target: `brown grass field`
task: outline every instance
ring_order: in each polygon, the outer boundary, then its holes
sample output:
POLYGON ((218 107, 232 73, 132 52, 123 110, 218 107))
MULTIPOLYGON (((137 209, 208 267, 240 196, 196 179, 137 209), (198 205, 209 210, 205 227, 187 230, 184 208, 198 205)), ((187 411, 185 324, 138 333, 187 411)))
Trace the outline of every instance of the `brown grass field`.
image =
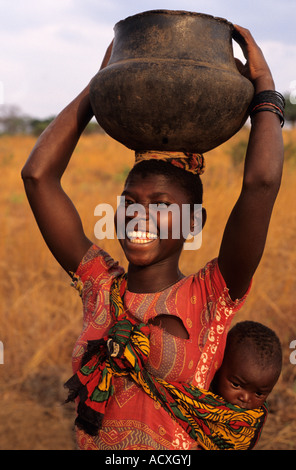
MULTIPOLYGON (((71 374, 71 351, 82 324, 80 299, 70 284, 70 280, 50 254, 40 234, 26 199, 20 175, 21 169, 36 139, 29 136, 1 136, 0 143, 1 188, 0 194, 1 224, 0 264, 2 273, 0 285, 0 339, 4 347, 4 364, 0 364, 0 450, 75 450, 73 428, 74 411, 72 407, 62 405, 65 395, 62 384, 71 374)), ((252 319, 266 324, 278 333, 283 346, 284 360, 282 375, 269 400, 270 413, 260 441, 256 448, 260 450, 296 450, 296 366, 290 362, 290 342, 296 339, 296 208, 295 199, 296 177, 296 131, 286 130, 284 135, 287 154, 281 190, 276 203, 264 255, 254 279, 253 287, 247 302, 237 319, 252 319)), ((124 176, 133 163, 133 153, 105 135, 82 136, 63 181, 64 186, 80 213, 86 233, 96 242, 93 234, 95 222, 94 207, 103 202, 116 205, 116 196, 120 195, 124 176)), ((217 255, 225 223, 240 190, 242 174, 242 162, 233 163, 231 155, 237 155, 244 148, 248 135, 246 127, 224 145, 206 154, 206 171, 203 177, 205 193, 204 202, 208 215, 201 249, 195 252, 185 251, 182 256, 181 267, 186 274, 197 270, 207 261, 217 255)), ((126 265, 117 240, 103 240, 100 244, 115 258, 126 265)))

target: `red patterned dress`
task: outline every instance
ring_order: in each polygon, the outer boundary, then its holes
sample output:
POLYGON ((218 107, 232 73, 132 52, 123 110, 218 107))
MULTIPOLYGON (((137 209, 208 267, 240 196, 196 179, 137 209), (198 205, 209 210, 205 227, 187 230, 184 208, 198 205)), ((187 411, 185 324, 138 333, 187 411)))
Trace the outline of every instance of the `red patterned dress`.
MULTIPOLYGON (((234 314, 241 308, 248 293, 240 300, 232 302, 215 258, 198 272, 182 279, 171 287, 157 293, 137 294, 126 291, 124 299, 124 305, 130 315, 145 323, 159 315, 173 315, 181 319, 188 333, 188 339, 183 339, 172 335, 160 327, 150 324, 150 352, 147 368, 154 375, 168 381, 189 382, 201 388, 207 389, 222 361, 227 333, 234 314)), ((80 430, 76 431, 79 449, 124 450, 160 450, 164 449, 185 450, 196 448, 196 444, 178 424, 170 417, 168 413, 135 384, 124 377, 114 377, 115 392, 108 404, 102 427, 97 436, 93 437, 80 430)), ((79 368, 88 340, 98 339, 106 335, 111 325, 109 294, 113 278, 123 273, 124 269, 104 251, 93 245, 88 251, 81 262, 74 276, 74 285, 79 291, 82 298, 84 319, 83 330, 76 343, 73 353, 73 368, 74 374, 79 368)))

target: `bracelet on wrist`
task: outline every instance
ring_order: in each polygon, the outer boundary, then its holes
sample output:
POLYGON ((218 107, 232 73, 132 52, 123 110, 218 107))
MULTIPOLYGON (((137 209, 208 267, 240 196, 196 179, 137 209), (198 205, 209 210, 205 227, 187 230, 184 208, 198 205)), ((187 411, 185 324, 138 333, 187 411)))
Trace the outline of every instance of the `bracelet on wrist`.
POLYGON ((267 90, 259 93, 255 95, 253 99, 249 108, 249 114, 252 122, 253 116, 259 112, 265 111, 270 112, 277 114, 280 120, 281 126, 283 128, 285 120, 284 117, 285 100, 283 96, 279 92, 271 90, 267 90))

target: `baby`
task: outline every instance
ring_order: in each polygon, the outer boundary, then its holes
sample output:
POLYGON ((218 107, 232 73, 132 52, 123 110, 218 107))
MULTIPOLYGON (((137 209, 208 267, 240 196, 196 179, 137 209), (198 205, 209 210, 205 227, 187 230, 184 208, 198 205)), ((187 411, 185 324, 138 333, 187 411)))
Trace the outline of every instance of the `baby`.
POLYGON ((221 367, 217 372, 211 384, 211 390, 216 394, 224 398, 226 402, 233 404, 245 409, 255 409, 262 406, 278 380, 281 371, 282 363, 282 351, 279 339, 275 333, 267 327, 259 323, 251 321, 244 321, 236 324, 228 333, 224 357, 221 367))

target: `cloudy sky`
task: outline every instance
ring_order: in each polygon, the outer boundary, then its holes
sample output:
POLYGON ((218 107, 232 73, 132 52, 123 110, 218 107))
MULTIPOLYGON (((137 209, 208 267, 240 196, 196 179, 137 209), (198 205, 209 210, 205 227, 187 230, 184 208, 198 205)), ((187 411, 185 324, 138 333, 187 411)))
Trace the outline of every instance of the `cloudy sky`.
POLYGON ((155 9, 188 10, 219 16, 250 29, 263 51, 273 73, 277 89, 283 93, 288 92, 296 83, 296 37, 295 30, 296 4, 295 0, 172 0, 36 0, 0 0, 0 15, 1 19, 0 38, 0 103, 18 106, 22 112, 41 119, 57 113, 79 93, 98 69, 105 51, 113 36, 113 28, 116 22, 129 16, 143 11, 155 9))

